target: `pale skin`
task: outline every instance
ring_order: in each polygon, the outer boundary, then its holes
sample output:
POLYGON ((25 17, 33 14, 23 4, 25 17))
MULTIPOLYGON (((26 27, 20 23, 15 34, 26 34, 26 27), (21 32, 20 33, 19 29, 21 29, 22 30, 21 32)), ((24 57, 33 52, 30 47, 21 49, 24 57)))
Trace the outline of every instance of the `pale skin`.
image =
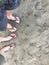
POLYGON ((0 54, 2 54, 9 50, 13 50, 15 48, 15 44, 13 42, 12 44, 5 46, 4 47, 0 49, 0 54))
MULTIPOLYGON (((6 10, 6 12, 7 18, 11 20, 15 20, 14 16, 12 16, 12 12, 10 10, 6 10)), ((8 23, 7 26, 8 29, 13 27, 12 26, 12 25, 8 23)))
POLYGON ((15 20, 15 18, 12 14, 11 10, 6 10, 6 14, 8 19, 13 20, 15 20))
MULTIPOLYGON (((15 18, 12 14, 11 10, 6 10, 6 14, 8 19, 11 20, 15 20, 15 18)), ((12 25, 8 23, 7 26, 8 29, 13 27, 12 26, 12 25)), ((15 22, 20 23, 20 20, 17 16, 17 20, 19 20, 15 22)))
POLYGON ((16 34, 14 33, 12 33, 12 34, 6 37, 0 37, 0 42, 5 42, 10 40, 14 38, 16 38, 16 34), (11 37, 14 36, 13 38, 11 37))

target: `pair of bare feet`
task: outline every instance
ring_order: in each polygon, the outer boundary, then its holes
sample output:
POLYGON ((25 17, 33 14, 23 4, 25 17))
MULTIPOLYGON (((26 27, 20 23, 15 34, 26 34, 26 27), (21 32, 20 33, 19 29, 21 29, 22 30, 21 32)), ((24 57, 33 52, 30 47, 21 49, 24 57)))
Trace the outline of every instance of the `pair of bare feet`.
MULTIPOLYGON (((19 24, 20 22, 20 18, 17 16, 12 15, 12 12, 8 10, 6 11, 7 17, 7 19, 17 23, 19 24)), ((7 23, 7 27, 9 30, 13 28, 11 24, 7 23)), ((14 30, 15 30, 15 29, 14 28, 14 30)))
MULTIPOLYGON (((15 33, 17 29, 14 27, 12 27, 12 25, 8 23, 7 25, 7 29, 8 28, 11 33, 12 31, 12 34, 6 37, 0 37, 0 42, 8 41, 14 38, 16 38, 17 35, 15 33)), ((7 15, 7 19, 12 20, 17 23, 20 23, 20 18, 16 16, 16 17, 13 16, 11 12, 12 11, 6 11, 7 15)))
MULTIPOLYGON (((15 44, 14 43, 9 45, 8 45, 0 49, 0 54, 2 54, 9 50, 13 50, 15 48, 15 44)), ((7 18, 10 20, 12 20, 16 22, 16 23, 20 23, 20 21, 19 17, 14 17, 11 12, 12 11, 6 11, 7 13, 7 18), (16 19, 18 20, 15 20, 16 19)), ((16 37, 16 34, 12 33, 14 34, 12 34, 9 36, 2 38, 0 38, 0 42, 8 41, 11 40, 11 39, 16 37)), ((8 23, 7 25, 7 29, 8 28, 10 32, 16 32, 16 28, 14 27, 12 27, 12 25, 8 23)))
MULTIPOLYGON (((8 10, 6 11, 7 15, 7 19, 10 20, 14 21, 12 22, 20 23, 20 18, 16 16, 16 18, 13 14, 12 16, 12 12, 8 10)), ((17 29, 14 27, 12 27, 12 25, 8 23, 7 26, 7 27, 11 33, 12 32, 14 33, 10 36, 12 37, 16 37, 15 31, 16 33, 17 29)))

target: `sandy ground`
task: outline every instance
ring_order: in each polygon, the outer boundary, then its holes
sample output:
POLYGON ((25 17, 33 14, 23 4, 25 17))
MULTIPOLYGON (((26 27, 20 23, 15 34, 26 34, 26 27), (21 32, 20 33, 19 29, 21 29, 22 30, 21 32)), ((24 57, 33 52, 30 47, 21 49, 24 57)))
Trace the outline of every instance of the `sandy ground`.
MULTIPOLYGON (((5 61, 5 65, 49 65, 49 0, 22 0, 20 7, 16 9, 13 11, 12 12, 21 18, 21 24, 14 24, 15 26, 18 30, 17 29, 18 37, 17 38, 12 40, 8 42, 6 42, 0 43, 0 47, 7 45, 11 43, 16 43, 16 48, 12 51, 10 51, 4 54, 6 62, 5 61)), ((7 31, 1 34, 4 36, 6 32, 7 35, 8 32, 7 31)))

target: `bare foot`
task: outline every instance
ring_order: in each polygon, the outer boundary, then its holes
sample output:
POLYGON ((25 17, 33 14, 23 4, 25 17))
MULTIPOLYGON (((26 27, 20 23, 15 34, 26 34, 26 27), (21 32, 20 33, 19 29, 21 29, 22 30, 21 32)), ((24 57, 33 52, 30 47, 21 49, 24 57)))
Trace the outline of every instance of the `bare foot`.
POLYGON ((0 54, 2 54, 8 51, 9 50, 13 50, 15 47, 16 46, 15 43, 12 43, 12 44, 5 46, 4 47, 0 49, 0 54))
POLYGON ((16 38, 16 34, 14 33, 12 33, 6 37, 0 37, 0 42, 4 42, 12 40, 14 38, 16 38))
POLYGON ((16 32, 17 29, 11 25, 12 24, 7 23, 7 29, 11 32, 16 32))
POLYGON ((13 38, 10 36, 6 36, 8 37, 0 37, 0 42, 3 42, 11 40, 13 38))
POLYGON ((12 20, 17 23, 20 23, 20 18, 11 14, 13 13, 9 10, 6 10, 6 14, 8 19, 11 20, 12 20))
POLYGON ((10 20, 15 20, 15 17, 11 15, 7 15, 7 18, 10 20))
POLYGON ((20 18, 18 16, 10 15, 6 17, 8 18, 8 19, 13 21, 17 23, 20 23, 20 18))

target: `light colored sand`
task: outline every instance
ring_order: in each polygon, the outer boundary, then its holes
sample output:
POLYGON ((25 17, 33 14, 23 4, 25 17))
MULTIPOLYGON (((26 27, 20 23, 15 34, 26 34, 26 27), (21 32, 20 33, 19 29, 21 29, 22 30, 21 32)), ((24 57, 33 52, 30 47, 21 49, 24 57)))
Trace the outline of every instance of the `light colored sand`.
POLYGON ((13 42, 17 43, 16 44, 16 48, 12 51, 10 51, 4 54, 5 57, 7 61, 5 64, 6 65, 49 65, 49 0, 22 0, 20 7, 13 11, 13 13, 19 16, 20 16, 21 20, 21 24, 19 25, 20 24, 15 24, 15 26, 16 26, 18 30, 17 29, 18 37, 15 39, 5 43, 1 43, 1 46, 3 46, 7 44, 9 44, 13 42))

